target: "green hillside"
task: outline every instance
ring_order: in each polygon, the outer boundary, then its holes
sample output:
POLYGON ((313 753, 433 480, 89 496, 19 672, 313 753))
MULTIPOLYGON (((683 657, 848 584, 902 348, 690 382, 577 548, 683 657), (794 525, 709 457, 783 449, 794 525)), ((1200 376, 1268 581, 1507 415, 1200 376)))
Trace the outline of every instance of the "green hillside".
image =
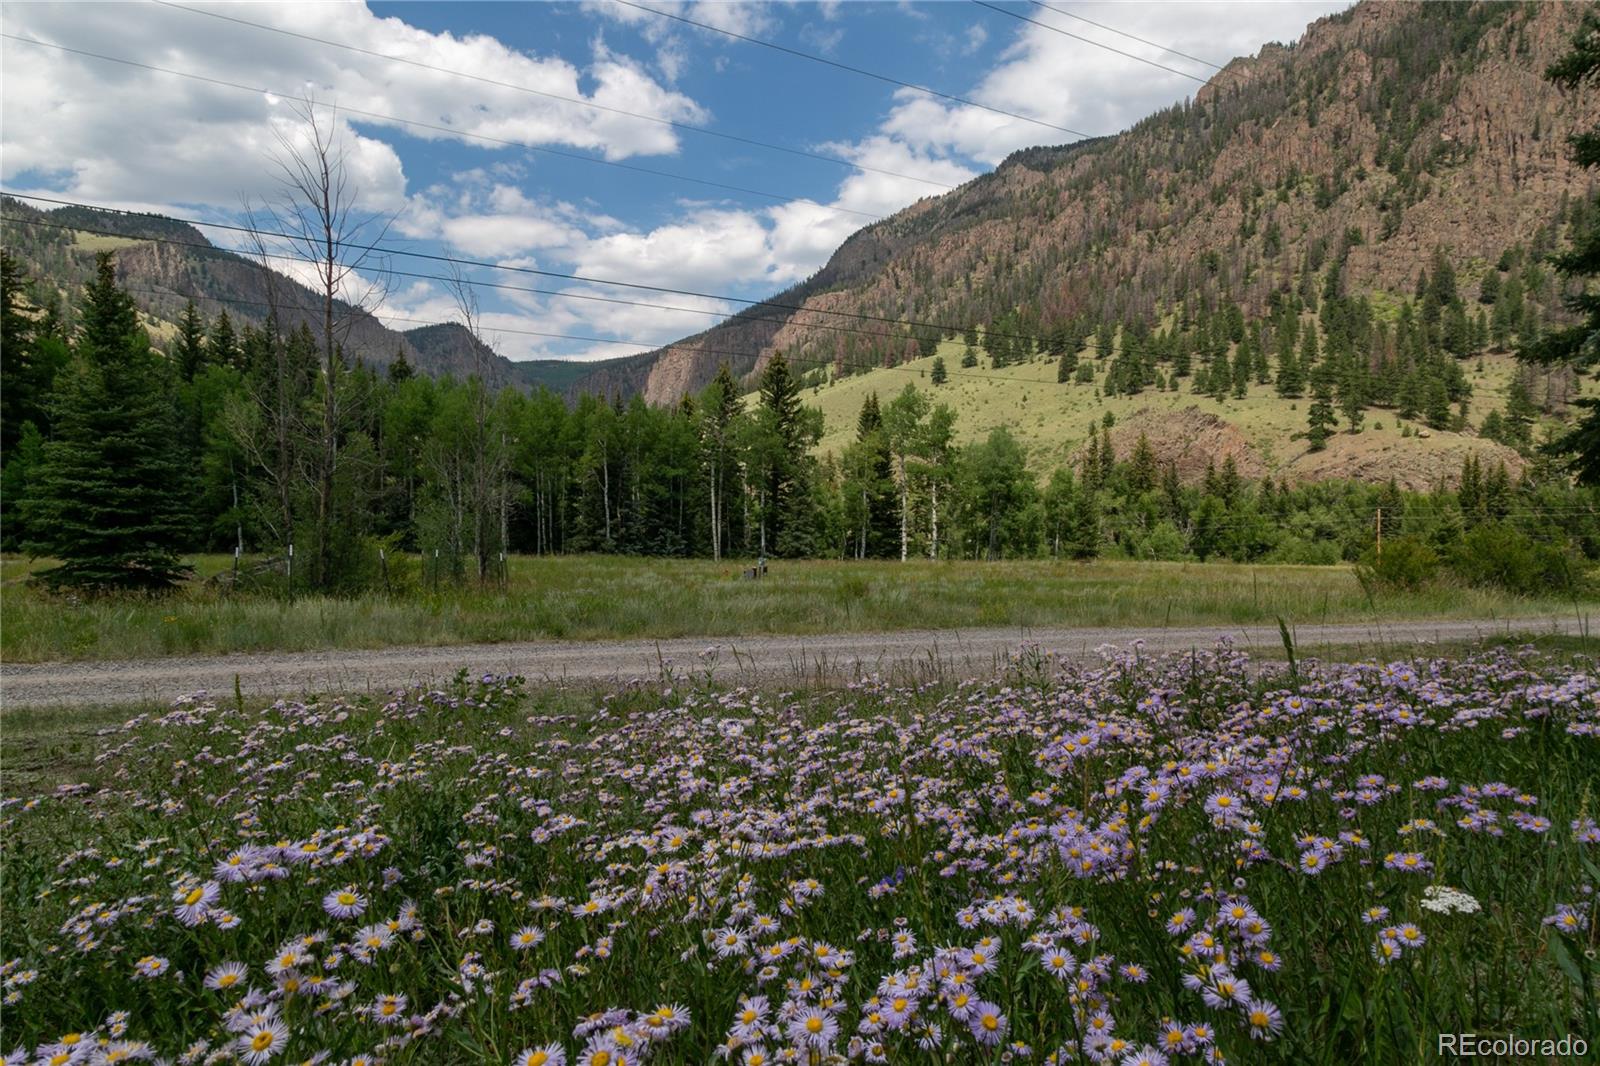
MULTIPOLYGON (((1127 432, 1145 431, 1159 446, 1165 439, 1171 458, 1183 467, 1182 440, 1168 440, 1173 423, 1210 415, 1233 428, 1260 463, 1260 471, 1297 480, 1326 476, 1334 467, 1359 469, 1364 458, 1378 471, 1391 471, 1402 485, 1422 489, 1440 479, 1453 480, 1468 453, 1519 471, 1525 459, 1514 449, 1484 438, 1478 428, 1491 411, 1504 411, 1513 381, 1521 374, 1530 392, 1539 397, 1548 384, 1506 352, 1490 352, 1460 363, 1471 391, 1468 426, 1461 430, 1429 428, 1422 420, 1400 420, 1392 409, 1368 407, 1360 433, 1338 432, 1322 453, 1310 453, 1304 439, 1310 397, 1281 399, 1270 385, 1252 385, 1244 398, 1218 399, 1192 391, 1193 379, 1181 379, 1176 390, 1145 389, 1136 395, 1105 396, 1098 382, 1105 375, 1087 347, 1080 351, 1081 364, 1094 367, 1096 383, 1058 383, 1056 358, 1044 356, 994 369, 981 354, 979 367, 960 368, 963 346, 960 341, 941 341, 936 354, 894 366, 841 376, 813 370, 804 401, 822 412, 825 429, 817 451, 838 457, 855 438, 858 414, 870 393, 886 401, 910 384, 956 412, 955 440, 959 445, 979 441, 996 428, 1006 427, 1027 449, 1030 465, 1041 473, 1070 462, 1086 440, 1090 424, 1100 428, 1107 414, 1127 432), (932 384, 934 359, 944 359, 948 377, 942 385, 932 384)), ((1193 454, 1190 470, 1204 468, 1205 456, 1193 454)))

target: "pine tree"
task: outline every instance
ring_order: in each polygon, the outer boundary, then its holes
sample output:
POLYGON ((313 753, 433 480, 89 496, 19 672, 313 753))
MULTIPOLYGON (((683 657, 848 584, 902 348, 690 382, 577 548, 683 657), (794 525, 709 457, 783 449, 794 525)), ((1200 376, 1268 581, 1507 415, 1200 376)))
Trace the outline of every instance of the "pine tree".
POLYGON ((1276 391, 1279 396, 1285 398, 1297 398, 1303 394, 1304 384, 1301 367, 1295 355, 1293 341, 1287 332, 1282 332, 1279 339, 1278 350, 1278 369, 1276 381, 1276 391))
POLYGON ((20 264, 7 252, 0 251, 0 452, 8 456, 19 441, 25 422, 42 422, 41 400, 33 373, 34 363, 35 322, 23 309, 23 291, 26 279, 20 264))
POLYGON ((183 544, 183 468, 172 429, 177 415, 167 394, 166 367, 151 351, 130 297, 116 286, 110 253, 99 254, 96 277, 84 290, 81 334, 71 364, 58 379, 54 407, 54 434, 45 446, 24 510, 31 536, 26 550, 61 561, 38 576, 53 587, 167 589, 188 573, 176 556, 183 544))
POLYGON ((965 369, 970 369, 978 366, 978 356, 975 347, 969 344, 964 350, 960 365, 965 369))
POLYGON ((936 356, 932 363, 930 374, 931 383, 936 386, 945 384, 948 378, 948 374, 943 356, 936 356))
MULTIPOLYGON (((1566 298, 1566 307, 1581 319, 1576 325, 1549 331, 1540 340, 1526 345, 1520 355, 1547 364, 1569 365, 1581 374, 1593 370, 1600 361, 1600 293, 1586 286, 1566 298)), ((1600 486, 1600 399, 1583 396, 1574 402, 1583 413, 1571 429, 1553 442, 1552 449, 1570 459, 1579 484, 1600 486)), ((1600 83, 1600 15, 1592 9, 1586 10, 1569 52, 1546 71, 1546 77, 1569 90, 1600 83)), ((1556 270, 1567 279, 1589 279, 1600 275, 1600 211, 1590 210, 1583 230, 1573 234, 1571 249, 1555 257, 1556 270)), ((1600 125, 1571 137, 1572 157, 1582 168, 1600 168, 1600 125)))
POLYGON ((1151 490, 1155 487, 1158 475, 1158 461, 1153 448, 1146 434, 1141 432, 1130 460, 1127 476, 1129 487, 1134 493, 1143 493, 1151 490))
POLYGON ((1350 433, 1359 433, 1362 429, 1366 399, 1366 369, 1355 356, 1349 356, 1344 359, 1339 369, 1338 384, 1338 400, 1340 409, 1350 433))
POLYGON ((1336 422, 1333 403, 1334 395, 1334 374, 1328 360, 1318 362, 1312 373, 1313 400, 1308 410, 1308 430, 1306 434, 1310 451, 1320 451, 1324 449, 1336 422))
POLYGON ((242 362, 239 344, 229 315, 224 308, 215 322, 207 342, 206 361, 214 365, 240 367, 242 362))
POLYGON ((193 381, 206 364, 206 347, 205 328, 192 298, 187 303, 179 323, 179 330, 174 349, 174 359, 181 379, 187 383, 193 381))

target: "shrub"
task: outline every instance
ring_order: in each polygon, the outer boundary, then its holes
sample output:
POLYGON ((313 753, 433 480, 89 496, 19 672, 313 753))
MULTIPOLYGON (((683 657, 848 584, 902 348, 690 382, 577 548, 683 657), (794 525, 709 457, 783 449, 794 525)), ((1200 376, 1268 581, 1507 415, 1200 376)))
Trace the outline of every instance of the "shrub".
POLYGON ((1451 553, 1450 567, 1464 581, 1472 585, 1492 586, 1523 594, 1571 594, 1580 591, 1584 583, 1583 565, 1556 544, 1537 542, 1524 533, 1504 523, 1495 522, 1478 526, 1464 534, 1451 553))
POLYGON ((1441 560, 1437 552, 1422 538, 1414 536, 1402 536, 1390 540, 1380 552, 1371 549, 1363 559, 1361 565, 1365 577, 1385 588, 1416 589, 1432 581, 1438 573, 1441 560))

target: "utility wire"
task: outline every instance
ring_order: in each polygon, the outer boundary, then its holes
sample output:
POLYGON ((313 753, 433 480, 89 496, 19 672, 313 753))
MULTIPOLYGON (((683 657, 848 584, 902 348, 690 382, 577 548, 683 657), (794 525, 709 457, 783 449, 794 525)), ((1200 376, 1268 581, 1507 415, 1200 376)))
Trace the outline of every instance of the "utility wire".
MULTIPOLYGON (((934 329, 944 333, 964 333, 968 326, 821 308, 632 282, 408 250, 377 245, 345 242, 343 248, 383 255, 403 256, 431 261, 600 285, 744 304, 747 311, 763 308, 840 317, 856 320, 934 329)), ((290 240, 297 239, 295 235, 230 224, 172 216, 150 216, 77 201, 0 190, 0 196, 138 217, 160 218, 194 226, 290 240)), ((656 306, 668 310, 690 310, 696 313, 720 315, 725 313, 663 305, 636 304, 640 306, 656 306)), ((1021 335, 986 330, 986 336, 1021 339, 1021 335)), ((846 332, 862 332, 866 335, 882 337, 881 333, 830 327, 846 332)), ((195 245, 191 246, 222 250, 210 245, 195 245)), ((831 328, 813 324, 812 328, 831 328)), ((515 286, 490 286, 511 289, 515 286)))
MULTIPOLYGON (((722 317, 726 317, 724 312, 696 308, 627 300, 596 295, 544 289, 390 269, 384 274, 401 278, 463 284, 468 286, 602 303, 722 317)), ((0 216, 0 221, 17 224, 122 238, 139 242, 190 248, 225 255, 239 254, 210 244, 149 236, 133 237, 121 232, 12 216, 0 216)), ((741 352, 705 347, 693 343, 681 342, 663 344, 545 333, 527 330, 501 328, 501 332, 635 346, 646 350, 635 354, 682 349, 741 358, 758 358, 759 352, 741 352)), ((834 356, 808 356, 798 353, 786 355, 796 367, 808 362, 815 367, 837 363, 854 370, 880 369, 921 374, 921 369, 902 365, 884 366, 878 363, 851 361, 834 356)), ((888 334, 825 324, 807 324, 809 328, 861 334, 880 340, 905 340, 903 335, 888 334)), ((1013 377, 957 369, 947 371, 947 375, 1027 384, 1033 384, 1013 377)), ((299 263, 315 262, 304 257, 279 253, 266 253, 268 259, 299 263)), ((444 325, 451 321, 415 320, 418 325, 444 325)), ((784 320, 757 317, 743 321, 780 322, 784 320)), ((171 291, 157 294, 186 299, 187 295, 171 291)), ((213 296, 199 296, 200 299, 224 300, 213 296)), ((288 305, 277 305, 283 309, 297 309, 288 305)), ((388 316, 398 321, 401 316, 388 316)), ((369 311, 363 313, 380 318, 369 311)))
POLYGON ((414 67, 627 117, 676 129, 797 156, 827 162, 860 171, 909 180, 948 190, 957 187, 935 180, 871 166, 829 154, 771 143, 702 126, 602 104, 579 97, 570 97, 518 84, 424 62, 248 20, 219 12, 195 8, 167 0, 151 0, 159 5, 199 16, 203 16, 414 67))
POLYGON ((969 0, 975 5, 1091 45, 1150 66, 1169 72, 1205 85, 1208 79, 1183 71, 1171 66, 1114 47, 1001 7, 983 0, 969 0))
MULTIPOLYGON (((638 347, 645 350, 634 355, 679 349, 734 358, 751 358, 753 353, 680 344, 660 344, 504 327, 483 327, 483 333, 491 335, 498 333, 638 347)), ((294 304, 275 304, 268 301, 200 294, 190 295, 169 289, 156 289, 128 286, 123 291, 173 300, 192 300, 276 310, 292 310, 320 314, 321 306, 294 304)), ((903 365, 892 366, 836 359, 831 356, 807 356, 790 352, 784 356, 795 367, 804 370, 809 363, 811 370, 836 363, 852 371, 866 372, 882 370, 928 375, 925 369, 903 365)), ((425 319, 366 311, 365 315, 379 322, 403 322, 419 327, 454 325, 465 327, 458 319, 425 319)), ((947 376, 1001 381, 1017 384, 1033 384, 1024 380, 1001 375, 961 370, 947 370, 947 376)), ((631 358, 627 353, 599 361, 587 361, 577 365, 599 365, 604 362, 631 358)), ((570 362, 557 356, 533 361, 548 362, 553 361, 570 362)), ((515 366, 524 361, 506 359, 515 366)), ((838 377, 834 383, 847 379, 838 377)))
MULTIPOLYGON (((1033 5, 1065 16, 1098 28, 1208 67, 1221 71, 1224 67, 1207 60, 1096 21, 1041 0, 1029 0, 1033 5)), ((1088 42, 1100 47, 1105 47, 1097 42, 1088 42)))
POLYGON ((1094 135, 1007 110, 979 103, 970 99, 899 79, 776 43, 718 27, 674 13, 661 10, 628 0, 611 0, 621 5, 732 38, 910 90, 1029 123, 1081 138, 1092 138, 1094 135))
MULTIPOLYGON (((854 209, 822 204, 808 197, 770 192, 582 154, 489 135, 469 132, 455 127, 359 109, 343 105, 328 105, 332 110, 380 122, 441 133, 457 137, 603 166, 769 199, 781 203, 797 202, 806 203, 828 211, 881 221, 884 216, 854 209)), ((172 76, 256 95, 269 95, 289 99, 295 98, 295 94, 254 86, 48 42, 29 37, 0 32, 2 38, 102 61, 172 76)))

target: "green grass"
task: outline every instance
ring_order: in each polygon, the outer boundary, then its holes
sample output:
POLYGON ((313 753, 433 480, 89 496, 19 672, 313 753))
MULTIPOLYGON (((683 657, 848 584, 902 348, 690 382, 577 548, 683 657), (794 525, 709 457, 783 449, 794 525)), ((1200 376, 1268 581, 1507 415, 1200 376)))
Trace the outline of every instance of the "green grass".
MULTIPOLYGON (((966 371, 959 366, 963 344, 945 340, 938 349, 951 376, 944 386, 933 386, 929 377, 934 357, 917 359, 893 368, 878 368, 803 391, 803 402, 822 411, 825 429, 818 451, 837 455, 855 439, 858 415, 868 393, 876 392, 885 403, 909 383, 956 411, 955 439, 958 444, 980 440, 997 427, 1008 428, 1028 450, 1031 465, 1042 472, 1066 462, 1084 441, 1087 427, 1110 413, 1120 424, 1146 408, 1159 414, 1194 407, 1236 425, 1270 469, 1278 471, 1306 450, 1305 443, 1291 439, 1306 429, 1306 399, 1289 400, 1278 397, 1272 387, 1252 384, 1247 398, 1220 401, 1191 393, 1191 379, 1185 379, 1180 392, 1146 390, 1136 396, 1100 397, 1096 385, 1057 384, 1057 361, 1044 357, 994 370, 983 356, 981 366, 966 371)), ((1409 455, 1446 454, 1453 474, 1465 450, 1484 447, 1477 437, 1433 430, 1427 437, 1402 438, 1400 424, 1393 411, 1369 408, 1363 433, 1351 439, 1361 452, 1398 445, 1409 455)), ((1475 424, 1490 411, 1502 408, 1517 363, 1509 354, 1486 354, 1480 374, 1476 357, 1461 363, 1473 390, 1472 419, 1475 424)))
POLYGON ((0 656, 7 662, 155 657, 182 654, 358 648, 524 640, 824 633, 996 626, 1154 626, 1200 624, 1271 624, 1281 616, 1293 624, 1408 618, 1491 618, 1572 611, 1572 603, 1441 584, 1415 593, 1382 593, 1369 600, 1350 568, 1142 562, 777 562, 759 583, 738 580, 742 562, 655 560, 615 557, 513 558, 508 589, 448 588, 391 596, 275 598, 261 594, 229 595, 207 578, 230 565, 229 556, 201 556, 190 586, 167 598, 51 596, 26 581, 36 564, 11 556, 0 562, 3 599, 0 656))

